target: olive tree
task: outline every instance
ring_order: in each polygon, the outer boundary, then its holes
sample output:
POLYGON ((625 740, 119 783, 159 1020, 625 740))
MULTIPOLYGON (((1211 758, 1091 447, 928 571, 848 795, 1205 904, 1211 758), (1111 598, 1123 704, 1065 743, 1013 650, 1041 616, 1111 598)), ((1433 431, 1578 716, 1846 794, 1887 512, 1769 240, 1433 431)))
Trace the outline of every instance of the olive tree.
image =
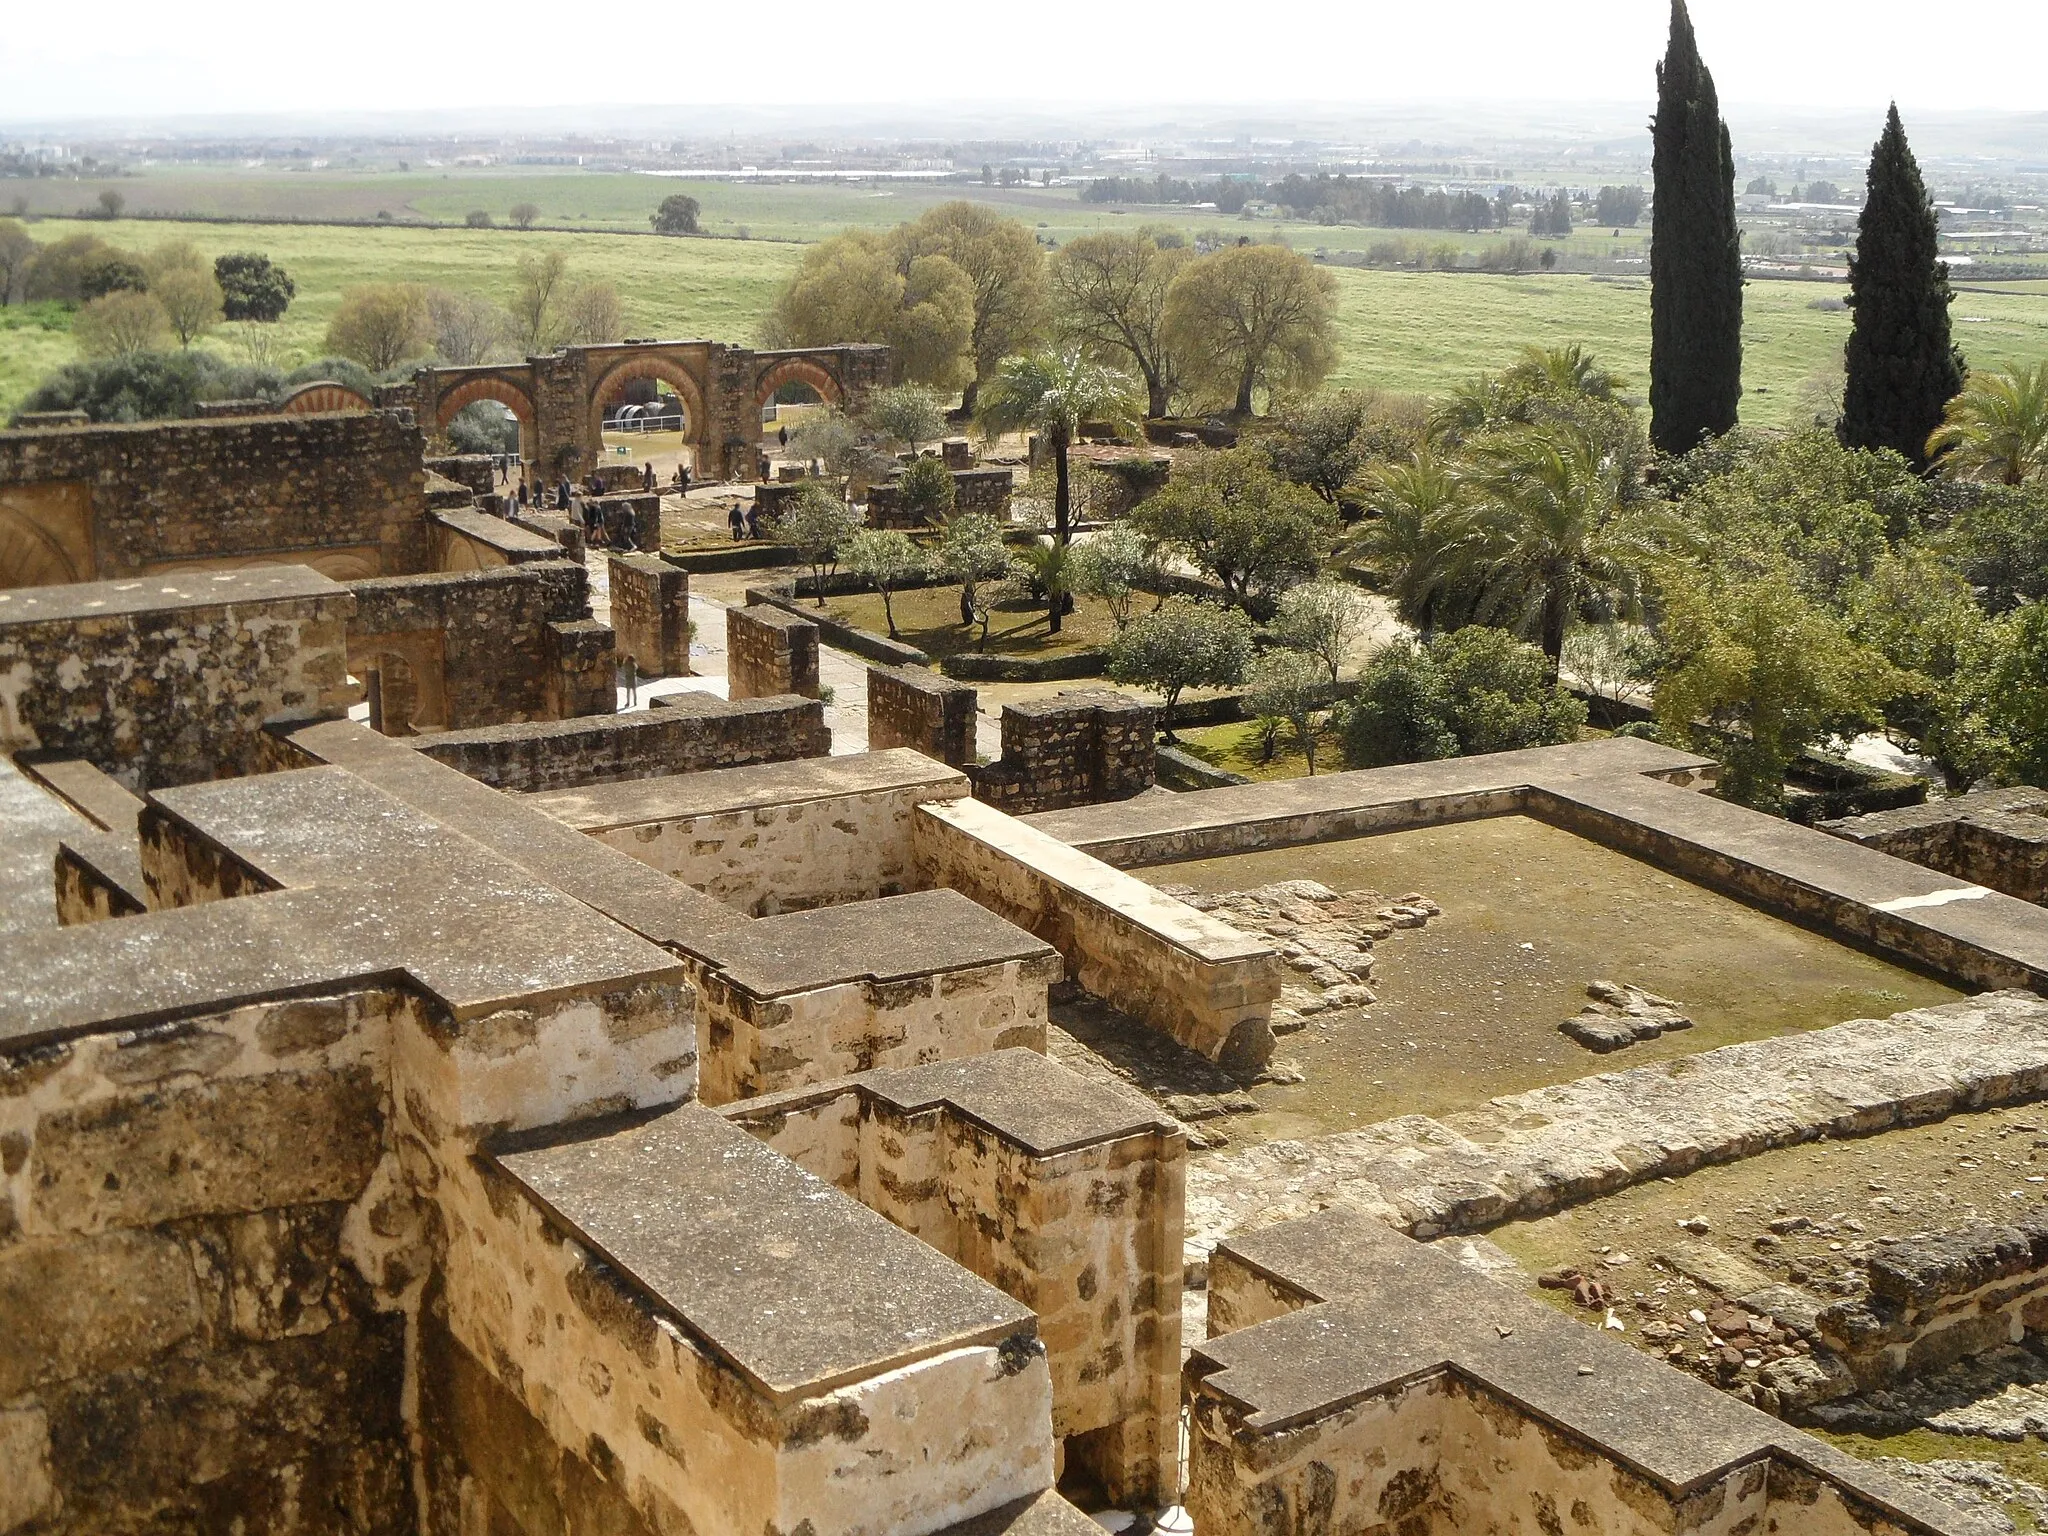
POLYGON ((1229 686, 1242 680, 1254 646, 1252 622, 1239 610, 1177 596, 1126 626, 1109 644, 1107 674, 1113 681, 1138 686, 1159 694, 1165 703, 1161 727, 1168 741, 1174 740, 1171 715, 1181 693, 1189 687, 1229 686))
POLYGON ((901 531, 862 529, 849 537, 840 551, 840 558, 848 572, 872 586, 881 597, 890 638, 898 638, 898 628, 893 615, 892 596, 894 591, 923 574, 923 560, 916 544, 901 531))
POLYGON ((1344 582, 1327 578, 1306 582, 1283 593, 1271 629, 1283 643, 1316 659, 1327 670, 1329 683, 1335 684, 1354 647, 1371 631, 1372 614, 1361 594, 1344 582))
POLYGON ((788 507, 771 522, 771 535, 775 541, 793 549, 813 573, 817 607, 825 607, 824 582, 841 560, 844 549, 864 527, 859 513, 821 483, 813 481, 804 483, 788 507))

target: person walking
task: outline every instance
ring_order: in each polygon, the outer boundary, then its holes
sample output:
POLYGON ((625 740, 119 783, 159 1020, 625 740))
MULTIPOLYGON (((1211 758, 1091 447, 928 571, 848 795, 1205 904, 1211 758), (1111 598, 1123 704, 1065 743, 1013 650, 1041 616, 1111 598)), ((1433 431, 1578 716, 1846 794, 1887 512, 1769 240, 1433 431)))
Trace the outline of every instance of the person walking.
POLYGON ((739 541, 745 537, 745 522, 740 503, 736 501, 729 508, 728 520, 732 540, 739 541))
POLYGON ((749 504, 745 516, 745 521, 748 537, 752 539, 758 539, 762 537, 760 525, 760 508, 758 502, 749 504))
POLYGON ((788 445, 789 438, 788 427, 785 425, 779 428, 778 435, 778 442, 785 451, 788 445))
POLYGON ((644 491, 651 492, 657 490, 657 482, 655 469, 650 461, 643 465, 642 487, 644 491))

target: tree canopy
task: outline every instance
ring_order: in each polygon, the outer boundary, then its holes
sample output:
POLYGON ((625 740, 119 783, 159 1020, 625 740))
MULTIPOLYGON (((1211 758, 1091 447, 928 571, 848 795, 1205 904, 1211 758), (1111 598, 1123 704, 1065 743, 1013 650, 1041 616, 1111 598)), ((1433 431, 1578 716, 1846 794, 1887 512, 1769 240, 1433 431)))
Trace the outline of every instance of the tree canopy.
POLYGON ((1252 414, 1255 390, 1308 392, 1321 383, 1334 364, 1333 319, 1337 280, 1299 253, 1279 245, 1235 245, 1190 261, 1174 278, 1168 291, 1162 323, 1164 336, 1192 388, 1229 405, 1240 417, 1252 414))

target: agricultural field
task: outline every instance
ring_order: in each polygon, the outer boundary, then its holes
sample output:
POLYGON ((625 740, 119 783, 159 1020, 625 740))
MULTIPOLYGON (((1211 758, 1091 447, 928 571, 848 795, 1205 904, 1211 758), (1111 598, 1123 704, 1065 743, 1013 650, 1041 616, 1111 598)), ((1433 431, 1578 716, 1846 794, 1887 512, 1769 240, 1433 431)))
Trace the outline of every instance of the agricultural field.
MULTIPOLYGON (((498 188, 499 212, 530 196, 547 211, 610 218, 619 232, 408 227, 404 225, 243 224, 165 220, 38 221, 35 236, 48 241, 86 229, 135 251, 167 239, 188 239, 209 256, 232 250, 264 250, 293 274, 299 293, 278 338, 302 360, 319 355, 323 333, 349 284, 400 279, 478 292, 502 302, 511 296, 514 264, 521 251, 555 247, 569 253, 574 279, 613 281, 625 300, 628 334, 755 341, 777 290, 802 257, 796 239, 815 240, 850 224, 888 226, 961 189, 905 183, 878 195, 869 187, 689 183, 711 228, 745 219, 754 238, 669 239, 623 232, 659 194, 685 184, 642 176, 477 174, 441 181, 433 176, 360 178, 387 200, 416 181, 409 198, 440 217, 483 202, 483 188, 498 188)), ((1522 344, 1584 342, 1639 393, 1647 388, 1648 284, 1642 276, 1558 272, 1517 276, 1332 267, 1340 291, 1338 386, 1433 394, 1475 372, 1509 363, 1522 344)), ((1745 420, 1767 426, 1793 421, 1805 382, 1830 368, 1849 326, 1840 284, 1752 280, 1747 289, 1745 420)), ((2048 359, 2048 283, 1969 286, 1954 304, 1958 340, 1976 366, 2048 359)), ((45 307, 0 310, 0 410, 11 408, 45 372, 72 357, 67 314, 45 307)), ((1078 202, 1070 189, 974 189, 975 194, 1003 204, 1054 240, 1138 216, 1078 202)), ((1259 222, 1258 234, 1292 233, 1305 248, 1352 246, 1392 232, 1259 222)), ((251 186, 303 180, 309 206, 326 207, 342 177, 249 178, 251 186)), ((22 184, 76 202, 90 183, 22 184)), ((219 175, 221 203, 241 196, 242 178, 219 175)), ((145 178, 122 178, 133 207, 143 207, 145 178)), ((1611 231, 1580 231, 1572 242, 1612 241, 1611 231)), ((231 352, 224 336, 205 344, 231 352)))

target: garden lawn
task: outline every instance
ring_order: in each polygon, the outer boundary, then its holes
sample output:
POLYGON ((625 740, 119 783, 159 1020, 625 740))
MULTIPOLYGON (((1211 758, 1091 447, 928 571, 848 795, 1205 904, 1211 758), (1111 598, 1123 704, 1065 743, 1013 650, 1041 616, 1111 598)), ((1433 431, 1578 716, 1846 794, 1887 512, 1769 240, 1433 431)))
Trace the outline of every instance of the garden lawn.
MULTIPOLYGON (((1263 730, 1259 722, 1251 721, 1176 731, 1181 749, 1217 768, 1255 780, 1275 780, 1306 776, 1307 761, 1296 743, 1291 728, 1281 729, 1274 757, 1266 761, 1262 744, 1263 730)), ((1340 745, 1333 732, 1326 732, 1317 742, 1316 770, 1319 774, 1342 771, 1345 766, 1340 745)))
MULTIPOLYGON (((989 629, 988 652, 1019 656, 1049 656, 1106 644, 1115 632, 1108 610, 1095 600, 1078 598, 1076 611, 1067 615, 1059 635, 1048 634, 1045 606, 1013 602, 998 605, 989 629)), ((947 585, 892 593, 900 640, 937 657, 981 649, 979 627, 959 624, 959 586, 947 585)), ((888 634, 881 596, 871 592, 827 599, 826 612, 837 620, 877 634, 888 634)))

